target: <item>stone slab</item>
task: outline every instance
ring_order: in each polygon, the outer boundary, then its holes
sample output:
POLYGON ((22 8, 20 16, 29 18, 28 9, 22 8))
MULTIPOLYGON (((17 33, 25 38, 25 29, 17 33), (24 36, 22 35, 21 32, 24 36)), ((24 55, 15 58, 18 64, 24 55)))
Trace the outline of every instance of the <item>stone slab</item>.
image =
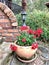
POLYGON ((3 56, 0 60, 0 65, 6 64, 7 59, 9 58, 9 54, 5 53, 4 55, 3 53, 3 56))
MULTIPOLYGON (((10 48, 10 46, 11 42, 3 42, 0 46, 0 65, 1 65, 5 64, 8 59, 10 56, 10 55, 12 52, 10 48)), ((12 44, 13 44, 13 43, 12 42, 12 44)))
POLYGON ((44 63, 38 56, 37 59, 35 61, 28 63, 24 63, 20 61, 16 58, 12 56, 12 57, 8 64, 5 65, 43 65, 44 63))

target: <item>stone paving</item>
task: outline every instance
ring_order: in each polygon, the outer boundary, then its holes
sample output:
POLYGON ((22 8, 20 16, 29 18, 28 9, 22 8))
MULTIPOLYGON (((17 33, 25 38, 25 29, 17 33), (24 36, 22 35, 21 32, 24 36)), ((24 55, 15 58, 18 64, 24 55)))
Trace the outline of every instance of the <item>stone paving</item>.
POLYGON ((5 59, 7 59, 10 53, 12 52, 9 47, 10 47, 10 43, 4 42, 0 45, 0 65, 2 65, 2 63, 3 63, 5 59))
POLYGON ((19 61, 18 59, 14 58, 12 58, 14 59, 7 64, 9 65, 43 65, 44 64, 42 60, 38 57, 37 57, 35 61, 28 63, 24 63, 19 61))
MULTIPOLYGON (((10 43, 9 42, 7 43, 8 42, 3 42, 0 46, 0 65, 4 65, 2 64, 6 65, 6 64, 5 60, 6 62, 8 58, 9 60, 9 56, 11 52, 11 51, 9 47, 10 47, 10 43)), ((38 57, 34 63, 33 62, 28 64, 31 65, 33 64, 36 65, 34 64, 39 65, 39 64, 42 65, 43 63, 43 61, 39 58, 38 57), (37 62, 37 60, 38 60, 38 61, 37 62)), ((23 63, 19 61, 16 59, 16 61, 15 61, 14 57, 12 62, 13 64, 11 65, 16 65, 17 62, 17 65, 20 65, 18 64, 22 65, 21 64, 26 65, 26 63, 23 63), (14 64, 13 62, 14 60, 14 64)), ((10 64, 10 60, 8 64, 9 65, 10 64)), ((13 44, 13 43, 12 42, 12 44, 13 44)), ((10 59, 11 59, 11 58, 10 57, 10 59)))
MULTIPOLYGON (((4 43, 0 44, 0 65, 10 65, 11 62, 11 65, 44 65, 44 61, 41 59, 39 55, 38 55, 37 59, 33 62, 29 63, 24 63, 20 62, 17 58, 14 58, 13 55, 10 55, 12 51, 10 49, 10 45, 11 43, 14 44, 11 42, 2 42, 4 43), (13 57, 13 59, 11 58, 13 57), (12 60, 11 61, 11 59, 12 59, 12 60)), ((48 63, 47 65, 49 65, 49 60, 48 63)))

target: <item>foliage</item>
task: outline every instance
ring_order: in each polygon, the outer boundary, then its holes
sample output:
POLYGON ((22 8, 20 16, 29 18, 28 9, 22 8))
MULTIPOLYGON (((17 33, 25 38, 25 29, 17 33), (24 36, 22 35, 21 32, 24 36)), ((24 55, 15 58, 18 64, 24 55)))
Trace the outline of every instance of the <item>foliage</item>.
MULTIPOLYGON (((30 12, 35 9, 40 10, 44 11, 43 10, 45 11, 46 10, 48 10, 45 4, 47 2, 49 2, 49 0, 26 0, 27 2, 27 10, 31 11, 30 12)), ((15 3, 21 5, 23 4, 21 4, 22 0, 11 0, 15 3)))
MULTIPOLYGON (((27 14, 28 13, 26 17, 26 25, 30 26, 30 28, 34 29, 34 30, 38 28, 42 28, 43 30, 44 31, 40 40, 44 39, 42 40, 46 39, 44 40, 49 40, 49 12, 45 11, 46 12, 38 10, 35 9, 34 11, 30 13, 28 10, 27 14)), ((17 15, 16 15, 18 20, 18 24, 21 25, 22 25, 21 14, 17 15)))
MULTIPOLYGON (((40 40, 44 40, 49 41, 49 12, 45 4, 47 2, 49 2, 49 0, 27 0, 27 13, 28 13, 26 17, 26 24, 29 26, 31 27, 29 28, 36 29, 39 27, 43 29, 43 33, 40 39, 40 40), (38 10, 33 10, 36 9, 38 10), (41 10, 43 11, 40 11, 41 10)), ((22 25, 22 21, 21 14, 17 14, 19 15, 16 15, 18 20, 18 24, 21 25, 22 25)), ((14 3, 19 3, 17 4, 21 3, 21 0, 15 0, 16 2, 14 3)))
POLYGON ((35 43, 35 38, 34 40, 33 35, 30 35, 26 33, 21 33, 21 36, 18 37, 18 42, 17 40, 18 45, 23 46, 29 45, 28 46, 32 44, 34 41, 35 43))
POLYGON ((31 46, 35 41, 36 43, 36 39, 40 37, 40 36, 43 32, 42 29, 33 30, 31 29, 27 29, 27 26, 21 26, 20 30, 21 28, 21 32, 22 31, 20 36, 18 36, 17 40, 17 44, 21 46, 31 46), (25 32, 25 30, 26 30, 26 31, 25 32))
MULTIPOLYGON (((26 24, 32 28, 33 29, 37 29, 39 27, 46 26, 44 27, 49 28, 49 12, 46 12, 38 10, 35 9, 34 11, 30 13, 31 12, 26 12, 28 13, 26 17, 26 24)), ((21 14, 17 14, 19 15, 16 15, 18 22, 19 25, 22 25, 22 21, 21 14)))
POLYGON ((43 28, 43 34, 41 35, 42 41, 47 42, 49 42, 49 29, 48 29, 44 27, 43 28))
POLYGON ((44 10, 47 9, 45 3, 48 2, 49 2, 49 0, 37 0, 33 3, 36 5, 34 5, 36 9, 40 10, 44 10))

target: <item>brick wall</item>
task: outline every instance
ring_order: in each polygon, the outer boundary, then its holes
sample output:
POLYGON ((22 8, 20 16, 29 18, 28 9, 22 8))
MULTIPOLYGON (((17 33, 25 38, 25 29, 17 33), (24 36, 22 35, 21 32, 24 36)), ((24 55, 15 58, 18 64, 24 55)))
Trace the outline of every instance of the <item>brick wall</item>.
POLYGON ((20 33, 20 29, 18 29, 18 24, 16 20, 16 18, 14 14, 5 4, 1 3, 0 4, 0 37, 1 37, 5 40, 3 41, 11 42, 16 40, 16 36, 20 35, 19 31, 20 33))

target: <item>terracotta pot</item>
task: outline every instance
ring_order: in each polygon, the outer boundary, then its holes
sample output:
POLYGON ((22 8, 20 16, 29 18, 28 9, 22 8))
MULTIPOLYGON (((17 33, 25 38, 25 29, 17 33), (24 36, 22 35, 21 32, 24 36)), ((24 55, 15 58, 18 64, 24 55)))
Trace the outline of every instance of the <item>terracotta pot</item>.
POLYGON ((15 45, 17 46, 17 50, 15 51, 18 56, 26 59, 29 59, 36 53, 37 49, 36 47, 36 49, 32 49, 31 46, 23 46, 15 45))

